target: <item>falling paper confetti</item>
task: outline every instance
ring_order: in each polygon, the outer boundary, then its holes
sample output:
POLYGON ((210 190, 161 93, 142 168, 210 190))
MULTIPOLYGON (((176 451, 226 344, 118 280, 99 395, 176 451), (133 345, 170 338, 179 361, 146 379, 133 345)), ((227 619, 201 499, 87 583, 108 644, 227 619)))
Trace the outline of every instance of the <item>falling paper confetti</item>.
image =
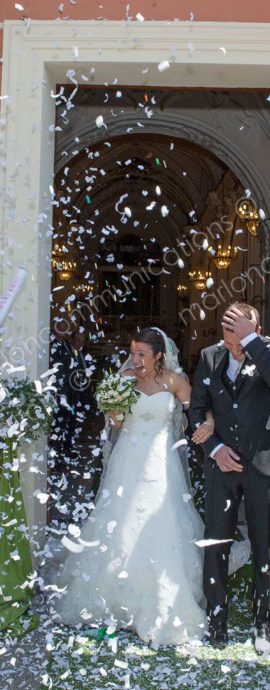
POLYGON ((158 64, 158 69, 161 73, 167 70, 170 66, 170 62, 168 60, 164 60, 158 64))

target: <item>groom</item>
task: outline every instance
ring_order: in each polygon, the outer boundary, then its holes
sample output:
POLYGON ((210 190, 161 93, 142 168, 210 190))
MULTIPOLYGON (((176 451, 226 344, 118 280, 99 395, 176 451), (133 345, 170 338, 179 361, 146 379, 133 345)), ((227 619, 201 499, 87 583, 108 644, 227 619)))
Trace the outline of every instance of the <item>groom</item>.
POLYGON ((270 340, 260 336, 259 314, 256 309, 246 303, 234 303, 226 311, 222 320, 224 342, 202 350, 195 376, 192 393, 190 417, 193 428, 204 421, 206 410, 212 409, 215 426, 214 434, 204 443, 206 503, 205 508, 205 539, 212 539, 220 542, 205 548, 204 575, 204 589, 207 600, 207 610, 209 625, 209 641, 215 646, 223 646, 227 641, 227 613, 228 607, 227 588, 229 552, 236 528, 239 504, 244 494, 249 537, 251 542, 254 564, 254 584, 253 607, 255 626, 255 650, 270 652, 269 572, 268 568, 269 558, 270 436, 270 340))

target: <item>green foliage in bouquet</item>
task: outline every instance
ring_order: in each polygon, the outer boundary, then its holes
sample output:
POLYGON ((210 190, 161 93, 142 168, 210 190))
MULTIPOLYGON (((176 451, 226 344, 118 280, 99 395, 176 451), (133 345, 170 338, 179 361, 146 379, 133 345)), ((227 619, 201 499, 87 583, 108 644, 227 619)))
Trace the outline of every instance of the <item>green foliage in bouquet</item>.
POLYGON ((106 372, 102 381, 97 387, 96 398, 98 407, 104 414, 112 411, 121 413, 132 412, 132 406, 136 403, 137 399, 140 394, 135 388, 137 382, 135 377, 124 377, 117 373, 106 372))
POLYGON ((48 382, 43 389, 40 381, 31 381, 28 377, 21 381, 11 376, 0 379, 0 440, 11 439, 17 444, 21 441, 26 442, 30 442, 35 440, 43 434, 47 432, 57 406, 54 395, 54 391, 48 382))

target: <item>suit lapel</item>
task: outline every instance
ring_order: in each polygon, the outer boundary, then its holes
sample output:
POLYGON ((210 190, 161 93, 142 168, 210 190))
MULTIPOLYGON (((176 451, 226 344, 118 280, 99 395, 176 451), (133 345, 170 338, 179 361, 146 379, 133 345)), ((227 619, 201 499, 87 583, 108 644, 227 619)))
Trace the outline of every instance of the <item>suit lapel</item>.
POLYGON ((223 372, 227 370, 229 359, 229 354, 227 349, 222 344, 217 346, 217 348, 214 354, 214 358, 213 367, 212 377, 215 382, 216 379, 216 385, 220 386, 220 392, 223 391, 231 400, 231 396, 229 391, 223 380, 223 372))
POLYGON ((216 350, 215 354, 214 355, 214 363, 213 374, 216 376, 221 376, 225 367, 228 365, 228 350, 223 346, 225 345, 219 345, 216 350))

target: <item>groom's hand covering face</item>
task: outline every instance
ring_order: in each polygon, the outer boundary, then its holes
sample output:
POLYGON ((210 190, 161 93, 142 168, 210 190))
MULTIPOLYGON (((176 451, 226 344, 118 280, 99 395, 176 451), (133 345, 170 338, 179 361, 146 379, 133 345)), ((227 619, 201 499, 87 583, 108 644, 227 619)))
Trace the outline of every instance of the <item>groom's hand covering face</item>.
MULTIPOLYGON (((229 331, 234 334, 238 339, 240 346, 240 341, 247 336, 255 332, 259 331, 256 316, 254 311, 251 311, 251 318, 249 318, 242 313, 237 307, 232 307, 230 310, 226 311, 223 317, 222 324, 224 331, 229 331)), ((225 342, 225 336, 224 339, 225 342)))

